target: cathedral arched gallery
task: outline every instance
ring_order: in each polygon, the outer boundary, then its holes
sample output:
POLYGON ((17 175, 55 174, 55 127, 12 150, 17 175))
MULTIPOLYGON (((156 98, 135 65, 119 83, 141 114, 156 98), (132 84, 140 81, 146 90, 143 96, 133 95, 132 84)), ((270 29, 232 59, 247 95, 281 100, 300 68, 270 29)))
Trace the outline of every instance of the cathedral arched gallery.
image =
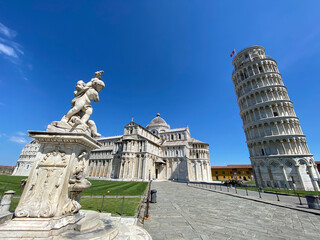
MULTIPOLYGON (((171 129, 164 119, 158 114, 145 128, 138 124, 132 121, 125 126, 123 135, 110 137, 105 137, 97 139, 102 145, 99 149, 92 151, 87 169, 87 177, 93 179, 103 179, 108 180, 113 179, 142 181, 149 180, 171 180, 184 182, 189 181, 212 181, 208 144, 191 137, 189 127, 171 129)), ((27 169, 20 169, 26 164, 19 164, 20 158, 15 171, 16 174, 28 175, 31 169, 30 165, 27 169)), ((28 159, 28 164, 31 165, 32 159, 28 159)))

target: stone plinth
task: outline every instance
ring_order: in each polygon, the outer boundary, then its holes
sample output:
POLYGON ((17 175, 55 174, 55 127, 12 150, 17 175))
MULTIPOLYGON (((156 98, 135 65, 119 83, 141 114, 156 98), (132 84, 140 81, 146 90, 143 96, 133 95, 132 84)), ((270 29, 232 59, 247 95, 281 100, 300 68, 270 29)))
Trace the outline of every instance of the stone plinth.
POLYGON ((19 203, 15 211, 15 219, 0 227, 0 235, 3 237, 47 237, 59 234, 64 231, 67 230, 80 220, 83 216, 78 213, 81 207, 80 202, 80 196, 82 191, 92 186, 84 177, 84 173, 87 166, 88 158, 91 151, 102 145, 88 135, 81 133, 69 133, 49 132, 29 131, 29 135, 39 141, 40 148, 26 184, 19 203))

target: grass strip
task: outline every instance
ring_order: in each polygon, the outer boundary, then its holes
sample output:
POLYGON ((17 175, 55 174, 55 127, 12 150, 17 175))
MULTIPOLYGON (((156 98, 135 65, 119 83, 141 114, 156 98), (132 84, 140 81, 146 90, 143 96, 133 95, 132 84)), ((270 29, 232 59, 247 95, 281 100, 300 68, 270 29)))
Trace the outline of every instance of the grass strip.
MULTIPOLYGON (((303 197, 307 195, 316 195, 320 196, 320 193, 315 191, 309 191, 297 190, 281 189, 277 189, 265 188, 264 187, 263 192, 268 193, 276 193, 276 192, 280 194, 290 195, 297 196, 299 193, 299 196, 303 197)), ((259 188, 255 187, 247 187, 247 190, 255 191, 259 191, 259 188)), ((246 187, 235 187, 238 189, 246 189, 246 187)))
MULTIPOLYGON (((108 213, 110 213, 114 215, 121 215, 121 213, 123 198, 105 198, 104 201, 103 208, 103 212, 108 213)), ((135 216, 136 213, 141 199, 139 198, 125 198, 124 201, 123 216, 135 216)), ((100 211, 101 209, 102 201, 102 197, 100 198, 85 198, 81 199, 80 203, 82 207, 83 210, 87 210, 100 211)), ((9 210, 12 211, 16 208, 20 199, 21 198, 14 198, 11 203, 11 205, 9 210)))
MULTIPOLYGON (((88 196, 92 194, 94 196, 102 195, 115 196, 117 195, 122 196, 133 196, 144 195, 146 188, 148 184, 147 182, 129 182, 115 181, 93 180, 88 180, 93 184, 89 189, 84 191, 82 194, 88 196)), ((15 196, 21 196, 23 190, 20 188, 21 180, 28 178, 24 176, 18 176, 0 175, 0 192, 1 196, 6 190, 12 190, 16 191, 15 196)))

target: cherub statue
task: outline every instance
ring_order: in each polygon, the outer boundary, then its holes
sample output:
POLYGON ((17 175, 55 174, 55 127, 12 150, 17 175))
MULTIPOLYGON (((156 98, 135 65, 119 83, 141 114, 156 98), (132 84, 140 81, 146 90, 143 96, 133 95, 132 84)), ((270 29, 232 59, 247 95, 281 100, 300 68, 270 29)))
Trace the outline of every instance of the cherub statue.
POLYGON ((97 129, 94 121, 90 120, 89 119, 93 111, 91 104, 93 99, 97 103, 99 100, 99 93, 105 86, 104 82, 100 79, 104 71, 95 71, 95 77, 91 79, 88 83, 83 83, 85 81, 79 80, 76 85, 76 90, 78 91, 74 91, 75 98, 71 102, 72 107, 68 112, 61 120, 63 122, 68 123, 69 121, 75 124, 85 124, 89 126, 91 133, 93 137, 100 137, 101 135, 97 133, 97 129))

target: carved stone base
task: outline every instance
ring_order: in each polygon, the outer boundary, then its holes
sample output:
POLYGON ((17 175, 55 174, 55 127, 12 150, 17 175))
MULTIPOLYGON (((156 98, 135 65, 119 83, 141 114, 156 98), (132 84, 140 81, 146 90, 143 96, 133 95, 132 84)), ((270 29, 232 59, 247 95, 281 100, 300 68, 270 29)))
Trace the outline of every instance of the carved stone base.
POLYGON ((53 121, 52 123, 47 126, 47 132, 54 132, 69 133, 73 132, 74 133, 84 133, 90 136, 91 136, 91 131, 88 125, 82 123, 78 123, 58 121, 53 121))
POLYGON ((1 239, 32 239, 36 238, 43 239, 49 239, 55 236, 57 236, 65 232, 70 229, 73 229, 76 223, 85 216, 78 213, 79 214, 75 214, 68 216, 59 217, 51 218, 14 218, 13 220, 9 221, 4 224, 0 225, 0 233, 1 239))
POLYGON ((148 232, 142 228, 137 226, 135 218, 131 218, 111 217, 111 214, 94 212, 95 211, 85 211, 81 210, 81 214, 86 216, 76 224, 75 230, 70 230, 61 235, 61 239, 68 240, 72 239, 75 240, 91 239, 100 240, 139 240, 152 240, 152 239, 148 232))
POLYGON ((29 218, 17 218, 4 224, 0 225, 0 238, 3 239, 19 240, 17 239, 32 240, 42 240, 46 239, 55 240, 81 240, 85 239, 104 240, 123 240, 127 239, 144 240, 152 240, 152 239, 148 232, 142 228, 137 226, 135 218, 129 218, 111 217, 111 214, 105 213, 100 213, 92 211, 81 210, 79 214, 72 216, 61 218, 43 219, 37 218, 33 219, 29 218))

